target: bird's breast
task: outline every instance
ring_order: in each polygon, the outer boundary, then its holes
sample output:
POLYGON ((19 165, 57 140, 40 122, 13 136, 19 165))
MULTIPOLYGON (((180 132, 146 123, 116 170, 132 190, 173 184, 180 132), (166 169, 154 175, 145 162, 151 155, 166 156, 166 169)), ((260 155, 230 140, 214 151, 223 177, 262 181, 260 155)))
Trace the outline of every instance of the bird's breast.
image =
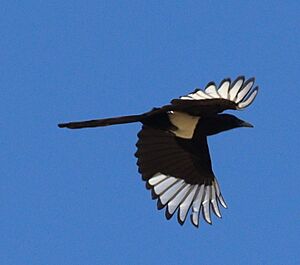
POLYGON ((171 130, 176 136, 182 138, 187 139, 191 139, 193 136, 196 127, 200 118, 199 116, 193 116, 183 112, 173 111, 169 111, 168 115, 170 122, 178 129, 171 130))

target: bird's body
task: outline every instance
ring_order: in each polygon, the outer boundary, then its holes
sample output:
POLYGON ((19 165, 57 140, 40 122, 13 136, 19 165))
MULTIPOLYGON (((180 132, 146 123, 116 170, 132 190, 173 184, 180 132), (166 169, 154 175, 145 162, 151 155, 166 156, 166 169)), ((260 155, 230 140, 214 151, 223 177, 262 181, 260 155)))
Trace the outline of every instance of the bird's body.
POLYGON ((157 205, 159 209, 166 207, 166 215, 167 219, 171 218, 178 208, 178 220, 180 224, 184 223, 188 213, 191 207, 191 222, 198 227, 199 223, 199 215, 202 209, 204 219, 211 224, 211 209, 220 218, 219 204, 226 208, 226 204, 221 194, 219 186, 213 172, 207 141, 207 137, 224 131, 239 127, 253 127, 252 125, 239 119, 232 115, 220 113, 227 109, 243 109, 252 103, 258 91, 257 87, 253 89, 254 79, 252 78, 246 81, 242 75, 233 82, 228 79, 224 79, 218 88, 213 82, 209 83, 204 90, 197 89, 188 95, 172 100, 170 104, 159 108, 155 108, 148 112, 138 115, 125 116, 105 119, 59 124, 59 127, 64 127, 74 129, 89 127, 96 127, 135 122, 143 123, 142 129, 138 134, 137 151, 135 155, 138 159, 137 164, 147 187, 152 190, 153 198, 158 199, 157 205))

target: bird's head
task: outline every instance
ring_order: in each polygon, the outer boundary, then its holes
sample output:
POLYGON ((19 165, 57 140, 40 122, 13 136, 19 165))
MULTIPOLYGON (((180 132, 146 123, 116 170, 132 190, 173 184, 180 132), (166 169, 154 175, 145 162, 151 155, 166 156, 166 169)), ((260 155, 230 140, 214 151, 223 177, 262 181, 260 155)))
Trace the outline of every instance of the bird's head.
POLYGON ((236 116, 229 114, 219 114, 211 117, 207 117, 202 119, 201 130, 203 130, 204 131, 206 135, 212 135, 228 130, 241 127, 248 127, 250 128, 254 127, 253 125, 236 117, 236 116))

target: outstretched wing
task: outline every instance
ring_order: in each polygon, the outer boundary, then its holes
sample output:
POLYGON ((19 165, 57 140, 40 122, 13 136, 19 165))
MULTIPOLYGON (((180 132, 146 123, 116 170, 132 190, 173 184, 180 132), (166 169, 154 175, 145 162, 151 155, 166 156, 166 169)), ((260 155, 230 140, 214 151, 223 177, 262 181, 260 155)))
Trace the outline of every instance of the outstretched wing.
POLYGON ((218 202, 226 209, 226 205, 222 196, 216 179, 213 174, 206 136, 197 137, 197 139, 185 139, 179 138, 170 132, 144 125, 138 135, 139 139, 137 143, 138 150, 135 155, 138 159, 137 164, 144 180, 147 181, 147 188, 151 189, 153 197, 158 199, 157 205, 158 209, 166 208, 166 218, 170 219, 178 208, 178 220, 181 225, 185 222, 189 209, 192 208, 191 213, 191 221, 195 226, 199 226, 199 214, 202 210, 204 219, 211 224, 211 218, 210 213, 212 209, 217 216, 221 218, 218 202))
MULTIPOLYGON (((182 96, 178 99, 173 99, 171 102, 174 110, 181 110, 186 112, 192 115, 206 115, 220 113, 227 109, 243 109, 250 105, 254 100, 258 92, 258 87, 252 88, 256 79, 252 78, 245 80, 244 76, 240 76, 234 81, 232 83, 230 79, 224 79, 218 87, 214 82, 208 83, 204 90, 198 89, 188 95, 182 96)), ((171 109, 170 104, 169 107, 171 109)))

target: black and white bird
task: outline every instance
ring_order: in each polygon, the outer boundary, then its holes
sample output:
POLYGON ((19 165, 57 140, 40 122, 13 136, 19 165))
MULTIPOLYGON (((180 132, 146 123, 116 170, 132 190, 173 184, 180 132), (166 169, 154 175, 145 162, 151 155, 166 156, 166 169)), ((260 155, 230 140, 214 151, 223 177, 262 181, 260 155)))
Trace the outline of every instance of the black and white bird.
POLYGON ((221 218, 219 206, 227 207, 220 190, 219 185, 212 169, 212 165, 207 141, 207 137, 231 129, 241 127, 254 127, 250 124, 230 114, 220 114, 226 110, 240 110, 245 108, 253 102, 258 92, 258 87, 254 87, 254 77, 247 80, 240 75, 236 80, 224 79, 218 87, 214 82, 208 83, 205 89, 197 89, 193 92, 178 99, 173 99, 170 104, 159 108, 154 108, 150 111, 142 114, 86 121, 63 123, 57 125, 61 128, 77 129, 81 128, 105 126, 136 122, 142 123, 142 130, 138 133, 137 150, 136 154, 138 167, 147 188, 151 189, 153 198, 157 200, 158 209, 166 208, 165 215, 168 220, 177 212, 178 222, 182 225, 185 221, 189 211, 190 211, 192 225, 199 226, 199 216, 201 212, 206 222, 211 224, 211 209, 217 217, 221 218))

